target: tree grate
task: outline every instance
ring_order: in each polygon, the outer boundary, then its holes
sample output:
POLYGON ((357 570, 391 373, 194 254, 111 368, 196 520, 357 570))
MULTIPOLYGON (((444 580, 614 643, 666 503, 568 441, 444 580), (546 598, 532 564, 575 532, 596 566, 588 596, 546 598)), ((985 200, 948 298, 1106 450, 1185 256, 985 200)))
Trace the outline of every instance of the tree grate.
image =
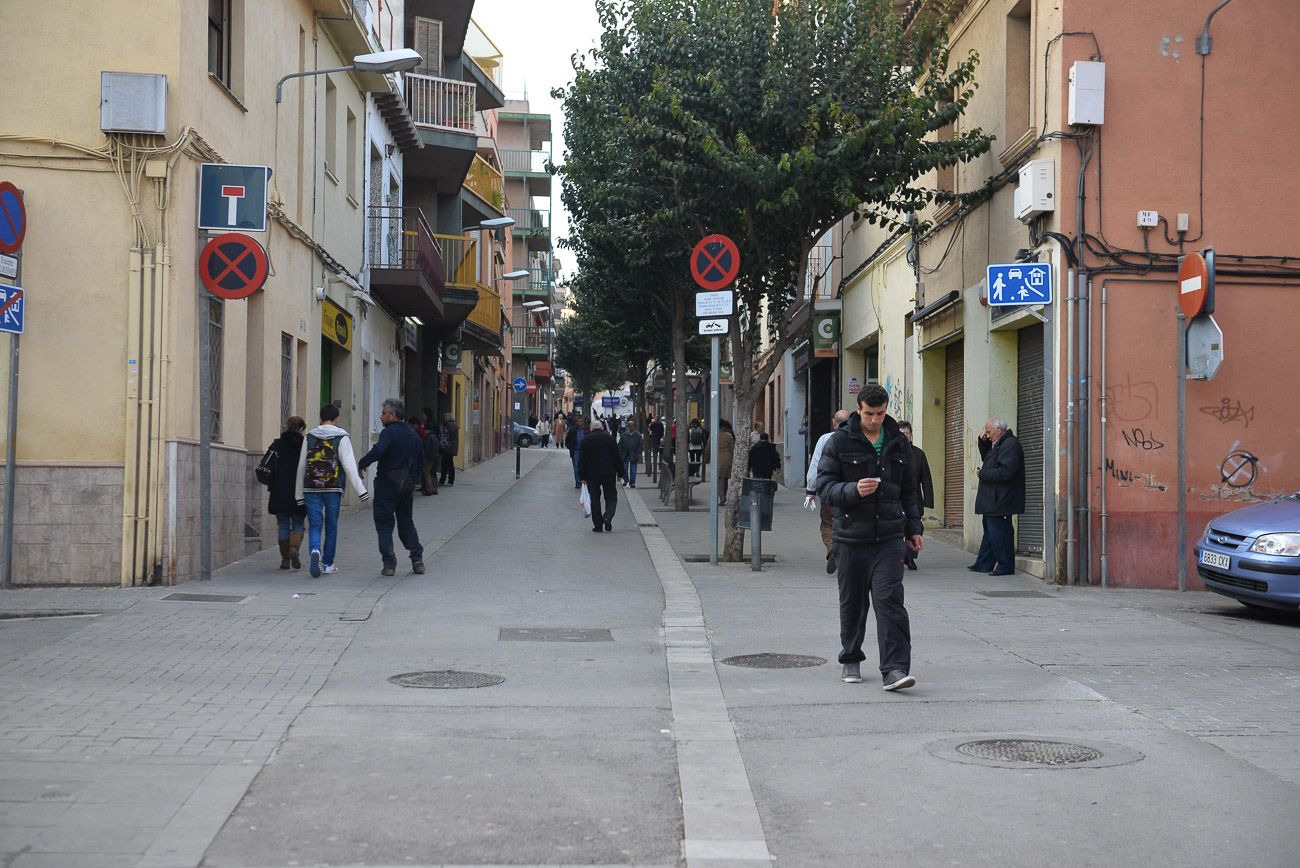
POLYGON ((957 745, 955 749, 960 753, 977 759, 1016 762, 1048 767, 1091 762, 1101 759, 1104 755, 1102 751, 1088 746, 1063 742, 1016 739, 995 739, 969 742, 957 745))
POLYGON ((824 658, 807 655, 768 653, 751 654, 724 658, 721 662, 726 665, 747 668, 774 669, 784 669, 807 668, 823 665, 827 662, 824 658))
POLYGON ((387 681, 402 687, 434 689, 453 689, 490 687, 504 683, 505 677, 492 674, 450 670, 412 672, 391 676, 387 681))

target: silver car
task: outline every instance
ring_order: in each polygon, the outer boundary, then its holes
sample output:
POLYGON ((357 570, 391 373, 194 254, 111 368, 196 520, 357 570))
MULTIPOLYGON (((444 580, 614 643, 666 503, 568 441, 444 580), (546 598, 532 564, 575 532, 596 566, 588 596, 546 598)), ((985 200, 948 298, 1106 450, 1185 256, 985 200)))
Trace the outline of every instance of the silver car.
POLYGON ((1197 571, 1208 589, 1235 599, 1248 606, 1290 609, 1300 608, 1300 491, 1274 500, 1244 507, 1211 520, 1195 547, 1197 571))

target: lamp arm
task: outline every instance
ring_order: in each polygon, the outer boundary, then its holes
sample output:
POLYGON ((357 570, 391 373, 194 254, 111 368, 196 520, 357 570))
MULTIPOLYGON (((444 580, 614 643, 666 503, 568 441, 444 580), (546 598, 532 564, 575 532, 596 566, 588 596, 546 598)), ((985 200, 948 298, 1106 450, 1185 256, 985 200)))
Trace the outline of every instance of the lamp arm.
POLYGON ((276 87, 276 103, 280 104, 282 101, 283 84, 290 79, 339 72, 352 71, 356 68, 354 65, 324 69, 310 70, 287 74, 278 81, 276 87))

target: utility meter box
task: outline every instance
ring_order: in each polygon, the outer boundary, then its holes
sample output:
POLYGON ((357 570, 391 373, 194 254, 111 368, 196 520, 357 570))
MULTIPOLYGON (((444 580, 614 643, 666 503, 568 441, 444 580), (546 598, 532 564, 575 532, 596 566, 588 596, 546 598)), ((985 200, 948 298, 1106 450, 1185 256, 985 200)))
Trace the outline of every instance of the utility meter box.
POLYGON ((101 71, 101 131, 106 132, 164 135, 166 131, 167 80, 166 75, 101 71))
POLYGON ((1105 65, 1103 62, 1085 61, 1077 61, 1071 67, 1069 75, 1067 120, 1070 125, 1102 125, 1104 120, 1105 65))
POLYGON ((1016 189, 1014 199, 1015 217, 1022 221, 1027 221, 1042 214, 1054 211, 1054 160, 1032 160, 1019 170, 1019 185, 1016 189))

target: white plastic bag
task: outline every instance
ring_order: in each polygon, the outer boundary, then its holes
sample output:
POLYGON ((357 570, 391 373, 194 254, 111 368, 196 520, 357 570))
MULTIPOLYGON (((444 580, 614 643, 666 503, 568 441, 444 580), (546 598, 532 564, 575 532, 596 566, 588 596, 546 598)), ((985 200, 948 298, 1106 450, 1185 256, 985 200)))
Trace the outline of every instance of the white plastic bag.
POLYGON ((590 517, 591 513, 591 505, 589 493, 587 488, 584 484, 580 491, 580 496, 579 501, 585 517, 590 517))

